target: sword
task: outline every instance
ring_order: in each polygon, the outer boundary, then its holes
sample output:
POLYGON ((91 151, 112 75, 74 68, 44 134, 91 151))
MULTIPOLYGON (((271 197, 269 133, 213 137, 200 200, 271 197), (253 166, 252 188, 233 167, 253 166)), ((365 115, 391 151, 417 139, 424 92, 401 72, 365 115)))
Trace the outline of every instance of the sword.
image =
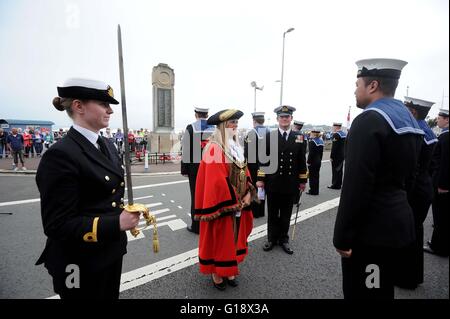
POLYGON ((300 190, 299 193, 299 199, 297 204, 296 205, 296 213, 295 220, 292 233, 292 239, 294 238, 296 225, 297 221, 298 214, 300 205, 301 205, 301 199, 303 191, 300 190))
MULTIPOLYGON (((128 132, 125 89, 124 70, 123 59, 122 44, 121 29, 119 24, 118 27, 118 46, 119 64, 120 78, 121 98, 122 114, 124 138, 125 150, 124 149, 126 179, 128 203, 124 208, 127 211, 131 213, 142 212, 143 216, 146 221, 146 225, 143 229, 150 225, 153 225, 153 249, 155 253, 159 251, 159 243, 157 231, 156 219, 154 215, 150 214, 149 210, 145 205, 134 203, 131 174, 130 157, 129 145, 127 136, 128 132)), ((141 232, 136 228, 130 230, 131 234, 135 237, 141 232)))

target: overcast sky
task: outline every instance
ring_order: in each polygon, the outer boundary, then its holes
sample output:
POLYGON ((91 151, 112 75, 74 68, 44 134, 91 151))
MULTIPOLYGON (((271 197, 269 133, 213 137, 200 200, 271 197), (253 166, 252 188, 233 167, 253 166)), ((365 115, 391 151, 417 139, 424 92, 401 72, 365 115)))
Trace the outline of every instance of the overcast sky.
MULTIPOLYGON (((294 31, 286 35, 283 103, 297 108, 293 118, 316 125, 330 124, 334 121, 345 122, 349 106, 352 106, 352 119, 360 112, 355 106, 354 92, 358 59, 379 57, 396 58, 409 61, 402 74, 395 98, 403 99, 409 87, 409 96, 436 102, 429 115, 435 116, 442 105, 448 108, 449 80, 449 0, 317 0, 303 1, 185 0, 142 1, 0 0, 0 119, 54 120, 56 127, 71 125, 67 115, 54 109, 50 101, 57 95, 56 86, 69 77, 84 77, 102 80, 112 86, 119 101, 120 95, 117 43, 117 24, 121 23, 123 43, 129 128, 152 128, 152 96, 151 71, 159 63, 167 63, 175 71, 175 125, 177 132, 193 121, 193 106, 210 107, 210 114, 226 108, 238 108, 245 113, 240 122, 240 127, 250 127, 254 103, 253 81, 265 88, 257 92, 257 111, 264 111, 272 124, 275 120, 273 109, 279 105, 281 66, 283 32, 292 27, 294 31)), ((121 127, 121 111, 118 105, 110 123, 112 128, 121 127)))

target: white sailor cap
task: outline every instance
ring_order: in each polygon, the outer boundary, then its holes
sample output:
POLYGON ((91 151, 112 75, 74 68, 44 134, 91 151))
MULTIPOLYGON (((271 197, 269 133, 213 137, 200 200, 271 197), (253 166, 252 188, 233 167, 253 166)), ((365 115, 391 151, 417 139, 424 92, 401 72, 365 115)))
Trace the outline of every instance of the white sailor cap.
POLYGON ((441 108, 439 111, 438 115, 444 117, 449 117, 449 111, 450 110, 441 108))
POLYGON ((429 109, 436 103, 434 102, 428 101, 405 96, 404 99, 405 99, 404 104, 409 107, 416 108, 420 108, 429 109))
POLYGON ((296 111, 296 108, 286 105, 282 105, 284 106, 280 106, 274 109, 274 111, 278 116, 283 115, 292 115, 293 112, 296 111))
POLYGON ((264 120, 265 112, 253 112, 255 113, 251 113, 253 119, 258 118, 263 118, 264 120))
POLYGON ((333 126, 337 126, 340 127, 342 126, 342 123, 338 122, 333 122, 333 126))
POLYGON ((311 133, 321 133, 321 129, 317 127, 313 127, 311 130, 311 133))
POLYGON ((296 120, 295 119, 293 123, 295 124, 293 125, 302 126, 304 125, 304 122, 296 120))
POLYGON ((194 111, 198 113, 207 113, 209 112, 209 108, 206 108, 194 107, 194 111))
POLYGON ((105 102, 112 104, 120 104, 116 99, 115 101, 112 87, 105 83, 100 81, 90 79, 78 78, 68 78, 62 86, 58 86, 57 89, 59 97, 66 98, 82 99, 91 100, 95 100, 105 102))
POLYGON ((377 58, 373 59, 365 59, 357 61, 356 64, 358 66, 358 70, 357 77, 371 77, 384 78, 399 79, 403 68, 407 63, 406 61, 396 59, 377 58))

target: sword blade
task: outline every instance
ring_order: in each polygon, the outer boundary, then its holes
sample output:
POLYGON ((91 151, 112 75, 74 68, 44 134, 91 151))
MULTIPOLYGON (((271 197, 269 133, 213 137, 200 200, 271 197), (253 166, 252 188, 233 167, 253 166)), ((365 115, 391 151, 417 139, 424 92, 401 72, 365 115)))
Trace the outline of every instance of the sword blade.
POLYGON ((118 26, 118 43, 119 65, 120 77, 121 99, 122 112, 123 128, 124 138, 125 152, 124 150, 125 157, 125 161, 126 181, 127 189, 128 205, 134 205, 133 195, 132 182, 131 178, 130 155, 130 150, 128 140, 128 126, 127 121, 126 100, 125 89, 124 70, 123 61, 122 44, 121 29, 119 24, 118 26))

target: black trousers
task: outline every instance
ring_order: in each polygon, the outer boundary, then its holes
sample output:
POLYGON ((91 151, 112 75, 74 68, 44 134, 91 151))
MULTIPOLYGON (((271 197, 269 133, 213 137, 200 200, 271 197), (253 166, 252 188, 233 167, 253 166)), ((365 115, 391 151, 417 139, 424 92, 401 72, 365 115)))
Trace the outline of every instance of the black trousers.
POLYGON ((309 181, 310 193, 318 195, 319 193, 319 187, 320 169, 321 167, 320 162, 318 165, 314 164, 310 165, 309 168, 309 181))
POLYGON ((79 283, 79 288, 68 288, 66 284, 66 280, 71 273, 52 274, 53 280, 54 291, 60 295, 61 299, 118 299, 119 297, 120 281, 122 269, 122 257, 113 264, 99 271, 93 271, 82 266, 80 266, 79 271, 80 278, 79 283))
POLYGON ((393 280, 395 257, 396 250, 387 248, 358 247, 353 249, 352 254, 350 258, 342 258, 343 287, 344 299, 394 299, 394 284, 393 280))
POLYGON ((441 194, 435 193, 435 195, 432 203, 433 219, 433 223, 434 227, 431 241, 431 248, 438 254, 444 256, 449 256, 449 202, 450 194, 448 193, 441 194))
POLYGON ((334 159, 331 161, 332 169, 332 186, 338 188, 340 188, 342 185, 343 173, 343 164, 344 160, 343 159, 335 160, 334 159))
POLYGON ((423 224, 427 216, 432 200, 423 198, 414 194, 417 196, 412 196, 409 200, 414 215, 416 239, 412 244, 399 251, 398 260, 396 264, 395 284, 400 287, 412 289, 416 288, 420 284, 424 282, 424 254, 423 250, 424 240, 423 238, 424 234, 423 224))
POLYGON ((191 198, 191 206, 190 210, 191 218, 191 227, 193 232, 198 233, 199 233, 200 222, 195 220, 194 221, 195 201, 195 189, 197 172, 196 170, 195 172, 189 173, 188 177, 189 181, 190 190, 191 198))
POLYGON ((268 192, 267 194, 268 216, 268 241, 275 243, 285 243, 289 242, 289 238, 288 233, 290 225, 290 220, 292 212, 293 206, 293 200, 296 194, 284 194, 268 192))

